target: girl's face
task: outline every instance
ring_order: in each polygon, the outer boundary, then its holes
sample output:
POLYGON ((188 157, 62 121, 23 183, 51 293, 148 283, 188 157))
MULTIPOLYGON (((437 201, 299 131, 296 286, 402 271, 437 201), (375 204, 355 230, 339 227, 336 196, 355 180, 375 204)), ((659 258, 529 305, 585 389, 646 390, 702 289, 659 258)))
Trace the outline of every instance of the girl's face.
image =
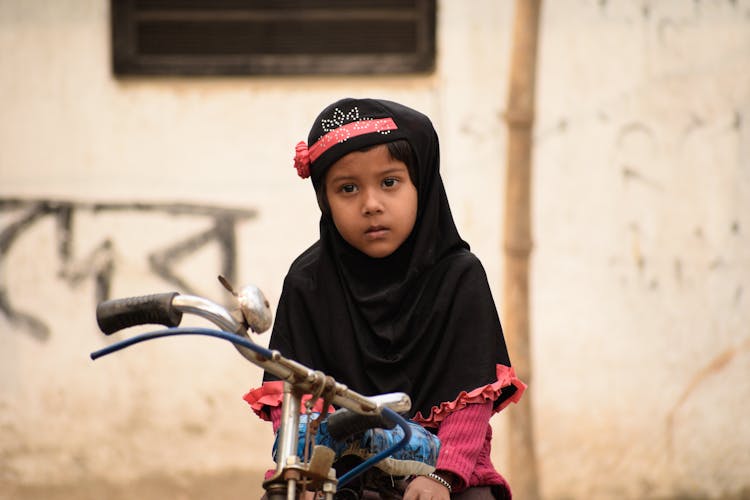
POLYGON ((391 157, 386 145, 379 145, 366 151, 356 151, 343 156, 332 165, 326 174, 325 187, 328 203, 335 226, 345 241, 368 256, 375 258, 383 258, 393 253, 408 238, 415 224, 417 212, 417 191, 410 178, 406 164, 391 157))

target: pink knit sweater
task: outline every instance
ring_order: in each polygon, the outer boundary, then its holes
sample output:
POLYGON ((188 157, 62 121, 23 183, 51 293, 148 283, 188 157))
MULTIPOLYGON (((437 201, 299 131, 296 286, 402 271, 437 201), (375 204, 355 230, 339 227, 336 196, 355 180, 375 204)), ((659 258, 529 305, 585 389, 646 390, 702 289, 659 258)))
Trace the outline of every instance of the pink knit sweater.
POLYGON ((493 414, 492 401, 482 403, 470 404, 449 414, 441 423, 437 434, 441 442, 441 447, 437 462, 436 469, 451 472, 459 479, 459 484, 454 485, 453 491, 458 492, 472 486, 498 486, 510 493, 510 489, 508 483, 497 471, 492 464, 490 456, 492 429, 488 421, 493 414))

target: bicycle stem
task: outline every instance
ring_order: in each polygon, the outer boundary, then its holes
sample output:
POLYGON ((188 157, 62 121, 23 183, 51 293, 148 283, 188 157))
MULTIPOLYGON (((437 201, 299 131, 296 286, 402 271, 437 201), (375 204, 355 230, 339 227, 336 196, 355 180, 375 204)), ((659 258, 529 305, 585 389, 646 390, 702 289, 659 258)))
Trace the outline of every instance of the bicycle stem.
POLYGON ((301 401, 301 394, 295 392, 294 387, 289 382, 285 382, 283 388, 282 411, 277 454, 277 473, 281 473, 287 462, 288 458, 297 455, 298 430, 300 417, 301 401))

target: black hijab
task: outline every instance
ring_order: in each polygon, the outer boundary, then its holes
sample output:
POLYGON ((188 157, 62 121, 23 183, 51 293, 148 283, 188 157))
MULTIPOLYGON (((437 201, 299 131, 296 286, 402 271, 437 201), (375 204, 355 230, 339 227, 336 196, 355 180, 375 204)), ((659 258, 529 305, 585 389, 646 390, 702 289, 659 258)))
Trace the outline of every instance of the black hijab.
MULTIPOLYGON (((460 394, 497 382, 496 365, 510 366, 501 326, 483 268, 455 227, 440 174, 438 137, 428 117, 414 110, 393 102, 369 99, 343 99, 327 107, 314 122, 307 141, 311 147, 329 132, 348 123, 391 118, 397 128, 348 137, 336 143, 311 162, 310 173, 316 191, 324 188, 325 171, 337 160, 352 151, 405 138, 414 152, 418 208, 417 218, 411 235, 398 250, 383 259, 371 258, 349 245, 339 234, 330 215, 323 209, 320 221, 320 239, 293 262, 284 283, 269 347, 314 369, 319 369, 365 395, 401 391, 412 397, 412 416, 418 412, 426 419, 440 403, 456 401, 460 394)), ((494 402, 497 406, 516 391, 511 384, 494 402)), ((273 375, 265 374, 265 380, 274 380, 273 375)))

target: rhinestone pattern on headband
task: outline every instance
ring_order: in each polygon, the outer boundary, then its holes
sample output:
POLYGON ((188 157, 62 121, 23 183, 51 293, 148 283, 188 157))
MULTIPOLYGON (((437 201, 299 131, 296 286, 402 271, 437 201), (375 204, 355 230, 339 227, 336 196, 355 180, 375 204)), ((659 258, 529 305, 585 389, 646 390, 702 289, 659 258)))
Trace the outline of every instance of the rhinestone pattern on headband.
POLYGON ((348 113, 344 113, 340 108, 335 108, 332 117, 329 119, 321 119, 321 126, 325 132, 331 132, 347 123, 358 121, 360 120, 358 107, 354 106, 348 113))
POLYGON ((374 119, 370 118, 348 123, 337 128, 329 132, 319 139, 316 143, 309 147, 309 151, 310 161, 313 162, 330 148, 336 144, 342 143, 351 138, 370 133, 379 133, 385 135, 398 128, 392 118, 386 118, 374 119))

